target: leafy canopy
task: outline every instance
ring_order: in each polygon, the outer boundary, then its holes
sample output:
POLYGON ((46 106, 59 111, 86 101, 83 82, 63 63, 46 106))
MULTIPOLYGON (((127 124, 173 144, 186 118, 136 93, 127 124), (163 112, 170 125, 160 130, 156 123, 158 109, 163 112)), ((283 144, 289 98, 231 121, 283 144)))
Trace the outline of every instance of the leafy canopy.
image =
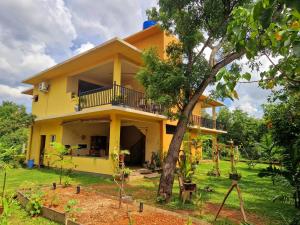
POLYGON ((29 125, 33 122, 33 116, 27 113, 24 106, 18 105, 12 102, 3 102, 0 106, 0 143, 8 148, 12 147, 16 149, 16 150, 20 152, 23 144, 27 142, 28 134, 28 129, 29 125))
MULTIPOLYGON (((162 29, 178 38, 178 41, 173 41, 167 46, 166 53, 166 59, 161 59, 154 48, 143 53, 145 65, 137 75, 138 79, 146 89, 147 96, 170 109, 177 109, 172 111, 173 113, 183 110, 189 103, 193 97, 197 99, 208 85, 215 83, 215 75, 224 67, 228 65, 230 71, 236 76, 240 76, 238 68, 234 65, 229 65, 233 60, 241 56, 243 54, 235 52, 233 48, 228 48, 227 27, 231 19, 231 13, 234 8, 250 1, 242 0, 233 0, 229 1, 215 0, 184 0, 159 0, 159 9, 153 8, 147 12, 150 19, 158 21, 162 29), (210 49, 211 53, 208 59, 205 56, 204 51, 206 48, 210 49)), ((234 91, 234 85, 231 85, 228 89, 228 85, 219 86, 219 89, 223 88, 222 94, 233 98, 238 96, 234 91)))

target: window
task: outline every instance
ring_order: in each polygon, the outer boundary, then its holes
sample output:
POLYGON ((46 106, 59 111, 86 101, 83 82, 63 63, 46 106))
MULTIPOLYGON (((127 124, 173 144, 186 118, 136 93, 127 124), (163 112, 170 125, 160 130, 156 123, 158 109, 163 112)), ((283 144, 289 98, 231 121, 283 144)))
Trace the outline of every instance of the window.
POLYGON ((56 140, 56 135, 51 135, 50 138, 50 142, 55 142, 56 140))
POLYGON ((33 101, 36 102, 38 102, 38 97, 39 99, 38 95, 34 95, 33 97, 33 101))
POLYGON ((172 125, 170 125, 166 124, 166 134, 174 134, 176 130, 176 126, 172 125))

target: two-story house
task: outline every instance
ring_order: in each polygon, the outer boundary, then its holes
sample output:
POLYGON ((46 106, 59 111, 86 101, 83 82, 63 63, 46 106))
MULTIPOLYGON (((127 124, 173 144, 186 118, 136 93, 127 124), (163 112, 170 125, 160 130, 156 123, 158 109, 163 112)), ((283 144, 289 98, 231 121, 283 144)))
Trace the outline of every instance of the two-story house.
MULTIPOLYGON (((113 171, 113 163, 111 159, 111 154, 114 150, 129 149, 131 154, 127 157, 127 166, 140 166, 151 159, 152 152, 157 152, 162 156, 167 150, 176 126, 176 121, 171 121, 161 113, 162 109, 146 98, 143 87, 136 80, 135 75, 143 64, 141 55, 143 50, 152 47, 156 47, 160 57, 166 58, 165 48, 175 37, 169 36, 157 26, 151 26, 124 39, 114 38, 92 49, 67 60, 35 75, 22 82, 32 85, 32 88, 22 93, 32 95, 32 113, 37 116, 31 129, 26 158, 34 161, 35 165, 52 165, 45 156, 51 150, 50 143, 54 141, 70 146, 79 145, 78 149, 72 151, 70 156, 76 166, 76 170, 111 175, 113 171)), ((202 96, 194 109, 190 127, 191 136, 196 136, 199 132, 212 135, 214 146, 218 134, 227 132, 216 122, 216 108, 224 104, 214 100, 206 101, 208 97, 202 96), (201 112, 203 108, 212 108, 212 120, 201 118, 201 112)))

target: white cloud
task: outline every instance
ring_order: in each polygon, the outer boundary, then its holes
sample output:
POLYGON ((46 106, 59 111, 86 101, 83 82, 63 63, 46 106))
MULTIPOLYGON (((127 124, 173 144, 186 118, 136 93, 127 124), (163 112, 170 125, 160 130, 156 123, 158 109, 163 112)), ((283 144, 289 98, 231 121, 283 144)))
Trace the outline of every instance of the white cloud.
MULTIPOLYGON (((261 105, 267 102, 267 99, 271 92, 270 90, 266 90, 259 87, 257 82, 252 83, 239 83, 236 88, 240 98, 237 100, 235 100, 231 103, 229 108, 232 110, 237 108, 242 110, 253 116, 258 117, 262 117, 263 113, 261 105)), ((265 55, 261 57, 256 60, 260 63, 259 70, 252 70, 246 62, 249 61, 244 57, 236 63, 242 65, 242 73, 248 72, 252 74, 251 81, 256 81, 260 80, 260 73, 269 69, 271 63, 265 55)), ((276 63, 278 62, 278 58, 271 58, 276 63)))
POLYGON ((0 101, 7 100, 13 100, 30 106, 30 97, 20 94, 22 87, 20 82, 25 78, 52 66, 61 61, 68 58, 73 55, 83 52, 108 39, 114 36, 125 36, 142 29, 142 21, 146 18, 145 13, 145 9, 155 5, 156 0, 116 0, 112 1, 106 0, 96 1, 86 0, 84 1, 74 0, 0 0, 0 7, 0 101))
POLYGON ((154 0, 113 0, 115 1, 107 0, 96 1, 92 0, 87 0, 83 1, 79 0, 67 0, 66 3, 69 8, 72 15, 72 21, 78 33, 78 38, 82 43, 87 42, 92 40, 96 43, 98 43, 116 36, 122 37, 129 35, 142 29, 142 22, 146 19, 145 12, 146 9, 155 5, 156 1, 154 0))
POLYGON ((12 87, 7 85, 4 85, 0 84, 0 103, 3 101, 12 101, 18 103, 16 104, 21 104, 25 105, 29 110, 31 103, 31 96, 22 94, 21 92, 25 90, 27 88, 23 86, 12 87))
POLYGON ((32 0, 1 0, 0 5, 0 83, 15 86, 19 85, 21 80, 28 76, 54 65, 56 56, 64 55, 64 57, 71 54, 70 48, 73 44, 72 41, 76 36, 76 32, 71 20, 71 15, 69 11, 62 0, 45 1, 41 0, 34 1, 32 0))
POLYGON ((84 52, 94 47, 95 47, 95 45, 89 42, 86 43, 82 44, 81 45, 81 46, 74 51, 75 54, 79 54, 84 52))

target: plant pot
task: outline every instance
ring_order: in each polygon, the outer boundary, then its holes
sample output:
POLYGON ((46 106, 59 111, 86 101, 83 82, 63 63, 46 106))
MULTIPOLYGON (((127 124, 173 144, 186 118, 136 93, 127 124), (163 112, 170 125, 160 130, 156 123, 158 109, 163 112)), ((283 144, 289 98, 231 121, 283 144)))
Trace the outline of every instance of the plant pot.
POLYGON ((120 154, 119 157, 119 161, 120 163, 124 163, 125 157, 125 155, 124 154, 120 154))
POLYGON ((229 179, 238 181, 239 180, 241 179, 241 175, 236 173, 230 173, 229 175, 229 179))
POLYGON ((184 186, 185 190, 189 190, 192 191, 196 190, 196 184, 194 183, 184 183, 184 186))

